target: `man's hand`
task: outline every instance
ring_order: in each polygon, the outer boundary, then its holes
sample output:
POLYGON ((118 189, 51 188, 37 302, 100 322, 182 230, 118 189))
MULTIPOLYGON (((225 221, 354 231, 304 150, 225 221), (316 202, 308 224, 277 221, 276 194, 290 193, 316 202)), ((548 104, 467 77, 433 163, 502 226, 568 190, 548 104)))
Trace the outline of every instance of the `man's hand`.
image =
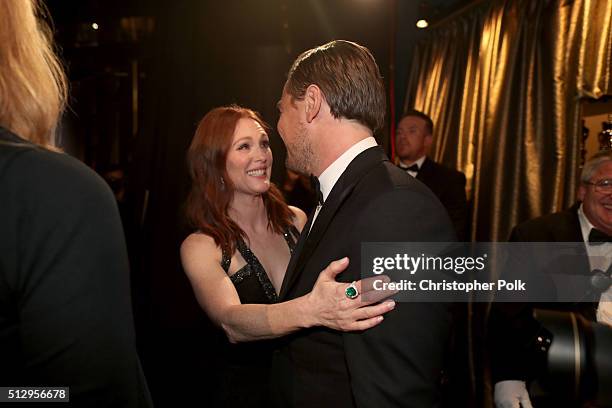
POLYGON ((494 401, 497 408, 533 408, 527 391, 525 381, 517 381, 509 380, 507 381, 501 381, 495 384, 494 391, 494 401))
POLYGON ((385 276, 378 276, 354 282, 359 294, 355 299, 348 298, 345 293, 348 284, 336 282, 335 277, 346 268, 350 262, 347 257, 331 262, 320 274, 313 288, 312 292, 307 295, 308 303, 308 310, 311 314, 315 325, 343 331, 356 331, 369 329, 381 323, 383 319, 382 315, 396 307, 393 300, 377 303, 388 298, 397 292, 386 290, 374 291, 372 282, 375 278, 388 283, 389 278, 385 276))

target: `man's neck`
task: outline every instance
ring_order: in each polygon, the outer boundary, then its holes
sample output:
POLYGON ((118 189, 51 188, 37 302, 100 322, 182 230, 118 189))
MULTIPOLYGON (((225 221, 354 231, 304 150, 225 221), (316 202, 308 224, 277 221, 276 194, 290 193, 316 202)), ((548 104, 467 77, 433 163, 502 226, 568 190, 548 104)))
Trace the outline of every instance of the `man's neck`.
POLYGON ((354 159, 367 149, 377 146, 376 140, 371 136, 360 141, 352 146, 347 150, 323 171, 318 177, 320 183, 320 187, 324 200, 326 200, 328 195, 333 188, 336 182, 354 159))
POLYGON ((352 120, 343 119, 339 119, 338 123, 325 129, 325 133, 317 139, 321 141, 316 148, 316 152, 319 159, 313 169, 313 174, 318 177, 333 163, 348 150, 354 145, 367 138, 373 136, 372 131, 363 125, 352 120))

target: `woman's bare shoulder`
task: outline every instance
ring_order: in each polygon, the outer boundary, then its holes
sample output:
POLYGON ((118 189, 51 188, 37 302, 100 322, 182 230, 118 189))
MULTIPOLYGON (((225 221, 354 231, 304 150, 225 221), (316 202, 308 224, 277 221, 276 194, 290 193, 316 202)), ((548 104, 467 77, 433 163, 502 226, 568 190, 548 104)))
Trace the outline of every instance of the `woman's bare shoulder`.
POLYGON ((304 211, 298 208, 299 207, 289 206, 289 208, 291 211, 293 216, 292 219, 293 225, 301 232, 303 228, 307 221, 307 217, 304 211))
POLYGON ((198 261, 207 260, 208 262, 213 261, 217 263, 221 262, 221 251, 211 236, 198 232, 194 232, 185 238, 180 247, 181 258, 183 263, 188 262, 191 260, 198 261))

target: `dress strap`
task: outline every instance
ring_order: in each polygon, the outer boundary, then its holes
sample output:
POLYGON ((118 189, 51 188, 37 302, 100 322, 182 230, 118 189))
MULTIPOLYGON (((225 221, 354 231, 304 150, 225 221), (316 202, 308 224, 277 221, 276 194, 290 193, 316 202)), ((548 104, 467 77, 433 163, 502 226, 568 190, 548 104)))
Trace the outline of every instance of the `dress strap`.
MULTIPOLYGON (((250 270, 254 272, 270 303, 276 303, 278 300, 278 296, 268 276, 260 262, 256 256, 246 244, 241 237, 237 242, 237 248, 239 252, 248 265, 250 270)), ((231 276, 237 275, 235 274, 231 276)))
POLYGON ((295 250, 296 244, 299 238, 300 234, 296 227, 294 225, 290 225, 285 231, 283 235, 288 245, 291 254, 293 254, 294 250, 295 250))
POLYGON ((228 273, 231 262, 231 255, 228 250, 226 246, 222 246, 222 254, 221 265, 223 269, 226 273, 228 273))

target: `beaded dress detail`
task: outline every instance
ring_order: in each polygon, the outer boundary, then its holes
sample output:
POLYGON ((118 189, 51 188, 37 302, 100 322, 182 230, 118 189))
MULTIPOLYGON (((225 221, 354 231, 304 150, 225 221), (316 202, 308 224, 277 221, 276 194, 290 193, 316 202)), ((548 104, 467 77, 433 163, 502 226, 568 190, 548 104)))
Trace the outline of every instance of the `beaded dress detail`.
MULTIPOLYGON (((243 239, 237 240, 237 249, 245 261, 247 263, 235 273, 229 276, 236 289, 243 304, 250 303, 263 303, 268 304, 278 302, 278 295, 267 274, 262 265, 256 256, 247 246, 243 239)), ((295 248, 299 233, 294 226, 290 226, 283 234, 292 255, 295 248)), ((229 270, 232 255, 223 249, 221 265, 226 272, 229 270)))
MULTIPOLYGON (((234 408, 266 408, 270 406, 269 391, 271 387, 269 383, 272 354, 275 346, 274 340, 261 340, 251 342, 232 344, 227 343, 223 351, 223 359, 225 363, 222 373, 218 396, 213 404, 214 407, 234 408)), ((278 302, 278 296, 266 272, 257 257, 247 246, 243 239, 238 239, 236 247, 246 264, 230 277, 243 304, 270 304, 278 302)), ((299 233, 295 227, 291 226, 283 234, 291 254, 295 248, 299 233)), ((229 269, 232 254, 223 249, 221 264, 226 273, 229 269)))

